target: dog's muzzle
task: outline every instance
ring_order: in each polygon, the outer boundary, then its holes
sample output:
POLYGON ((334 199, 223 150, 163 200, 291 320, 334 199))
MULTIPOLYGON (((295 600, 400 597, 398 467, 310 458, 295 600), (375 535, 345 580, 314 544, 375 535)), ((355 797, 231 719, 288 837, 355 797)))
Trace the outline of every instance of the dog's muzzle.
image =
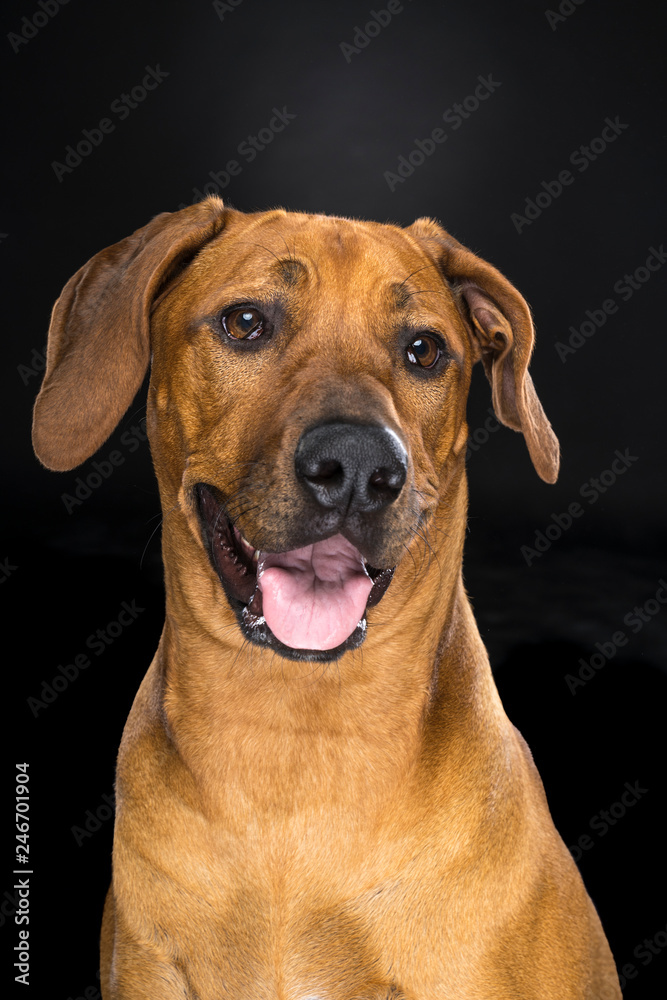
POLYGON ((332 660, 361 644, 366 634, 366 610, 380 601, 391 581, 395 567, 377 568, 369 565, 356 545, 346 535, 346 520, 358 524, 366 517, 375 517, 398 498, 407 478, 408 456, 397 436, 387 428, 340 422, 319 425, 304 432, 295 451, 294 468, 305 511, 310 510, 314 524, 323 522, 318 513, 326 512, 327 533, 313 527, 312 542, 287 551, 271 552, 255 549, 228 516, 223 498, 215 488, 201 482, 196 488, 201 523, 210 558, 246 638, 291 659, 332 660))

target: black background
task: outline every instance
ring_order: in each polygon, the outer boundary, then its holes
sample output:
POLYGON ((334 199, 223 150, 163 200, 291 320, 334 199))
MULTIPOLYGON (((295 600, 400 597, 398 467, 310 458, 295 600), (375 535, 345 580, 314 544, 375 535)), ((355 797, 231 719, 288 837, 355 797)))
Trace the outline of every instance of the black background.
POLYGON ((471 502, 465 578, 508 713, 531 744, 558 827, 568 845, 589 834, 579 865, 627 981, 627 997, 658 998, 667 979, 664 825, 667 612, 656 599, 665 566, 664 265, 626 299, 614 287, 667 241, 664 193, 664 28, 653 4, 602 2, 561 3, 566 12, 550 25, 546 3, 408 3, 356 53, 341 49, 384 3, 276 3, 246 0, 218 13, 212 3, 69 2, 36 30, 23 20, 43 11, 36 2, 4 4, 4 35, 23 32, 28 41, 4 41, 5 176, 0 248, 5 276, 2 387, 5 433, 2 594, 6 610, 5 675, 9 682, 2 814, 10 835, 0 866, 0 978, 13 986, 10 953, 18 937, 12 914, 13 762, 29 761, 31 780, 31 985, 16 994, 55 999, 97 996, 97 935, 110 868, 112 825, 104 798, 112 793, 115 756, 126 714, 159 639, 163 611, 158 498, 146 443, 135 448, 146 399, 140 395, 96 461, 118 448, 124 463, 69 512, 61 499, 96 470, 92 460, 71 473, 47 473, 30 452, 30 420, 51 306, 64 283, 89 257, 164 211, 192 201, 231 158, 243 167, 219 193, 239 210, 283 207, 408 224, 420 215, 434 216, 461 241, 498 266, 527 297, 537 321, 537 346, 531 370, 542 402, 561 441, 564 465, 557 485, 545 486, 533 472, 521 437, 487 421, 490 399, 482 372, 475 373, 468 419, 478 445, 469 460, 471 502), (52 166, 107 116, 115 129, 59 180, 52 166), (437 127, 449 136, 392 191, 385 177, 437 127), (251 163, 237 152, 241 142, 268 126, 276 107, 296 116, 251 163), (511 219, 566 168, 574 180, 519 232, 511 219), (86 646, 88 637, 116 620, 124 600, 145 610, 98 656, 86 646), (575 501, 584 511, 545 551, 527 560, 522 551, 575 501), (618 310, 563 361, 556 349, 610 298, 618 310), (581 172, 570 155, 602 134, 607 117, 628 126, 581 172), (168 76, 123 119, 110 108, 157 66, 168 76), (498 84, 457 129, 443 121, 443 113, 474 93, 480 75, 498 84), (86 652, 92 662, 47 705, 31 709, 63 667, 86 652), (590 503, 579 490, 610 467, 617 450, 633 457, 625 471, 590 503), (626 782, 646 790, 602 836, 595 817, 620 801, 626 782), (605 663, 572 693, 567 683, 597 653, 605 663), (623 619, 648 601, 648 620, 638 628, 623 619), (619 629, 628 637, 625 645, 605 650, 619 629), (76 827, 90 834, 77 844, 76 827))

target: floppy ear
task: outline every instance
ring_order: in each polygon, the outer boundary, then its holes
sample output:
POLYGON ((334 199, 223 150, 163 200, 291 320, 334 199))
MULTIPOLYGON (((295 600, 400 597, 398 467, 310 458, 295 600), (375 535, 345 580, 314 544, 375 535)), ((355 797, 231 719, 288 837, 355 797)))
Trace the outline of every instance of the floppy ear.
POLYGON ((197 250, 221 231, 226 218, 222 200, 213 197, 175 213, 163 213, 125 239, 99 252, 69 280, 53 309, 48 338, 46 372, 33 412, 33 445, 38 458, 48 468, 60 471, 71 469, 93 454, 111 434, 141 385, 150 361, 149 320, 152 303, 183 263, 191 259, 197 250))
POLYGON ((511 283, 495 268, 465 248, 432 220, 424 218, 416 221, 407 231, 428 244, 446 278, 461 294, 467 308, 466 319, 474 335, 485 371, 491 385, 494 410, 500 422, 523 433, 534 467, 541 478, 550 484, 556 481, 559 465, 559 444, 537 396, 528 368, 534 342, 534 330, 528 305, 511 283))

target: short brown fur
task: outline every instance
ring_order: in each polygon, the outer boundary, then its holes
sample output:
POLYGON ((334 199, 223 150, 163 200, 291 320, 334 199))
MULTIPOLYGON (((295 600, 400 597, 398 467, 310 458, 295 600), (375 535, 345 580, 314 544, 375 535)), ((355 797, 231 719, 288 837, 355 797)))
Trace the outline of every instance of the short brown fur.
POLYGON ((474 362, 483 360, 499 420, 524 434, 535 468, 550 483, 558 473, 558 446, 527 372, 534 337, 528 306, 505 278, 425 218, 406 228, 277 210, 245 215, 210 199, 178 213, 161 215, 132 236, 99 254, 71 279, 54 310, 44 384, 35 406, 34 439, 37 455, 51 469, 69 469, 100 447, 133 399, 152 356, 147 423, 163 508, 166 621, 160 645, 131 710, 118 757, 113 875, 102 932, 102 989, 105 1000, 547 1000, 617 1000, 621 996, 614 964, 594 907, 555 828, 529 750, 503 711, 462 581, 461 567, 466 517, 466 399, 474 362), (304 429, 336 418, 388 427, 401 439, 409 456, 408 479, 398 498, 364 532, 364 555, 373 566, 397 566, 382 602, 369 610, 366 640, 333 662, 295 661, 245 641, 203 544, 193 493, 196 482, 210 483, 228 500, 241 531, 258 549, 282 551, 302 544, 310 529, 294 475, 294 449, 304 429), (268 302, 275 318, 273 336, 258 350, 239 350, 222 339, 217 319, 226 306, 252 300, 268 302), (446 341, 451 361, 432 377, 411 370, 405 360, 404 329, 435 330, 446 341))

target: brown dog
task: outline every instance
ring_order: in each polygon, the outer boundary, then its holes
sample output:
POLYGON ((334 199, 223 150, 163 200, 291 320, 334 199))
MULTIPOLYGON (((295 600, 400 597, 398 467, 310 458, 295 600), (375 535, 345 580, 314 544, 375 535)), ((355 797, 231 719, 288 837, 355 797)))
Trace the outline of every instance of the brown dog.
POLYGON ((34 445, 48 468, 68 470, 96 452, 129 406, 152 359, 147 422, 164 512, 163 541, 167 611, 161 644, 131 710, 119 754, 113 876, 101 932, 104 1000, 572 1000, 621 998, 614 964, 594 907, 554 826, 528 748, 505 716, 462 583, 461 566, 466 517, 466 399, 473 363, 483 361, 499 420, 524 434, 536 471, 551 483, 557 476, 558 445, 526 371, 534 338, 528 306, 508 281, 427 219, 401 227, 280 211, 244 215, 213 198, 177 213, 160 215, 137 233, 98 254, 69 281, 53 312, 45 379, 35 407, 34 445))

